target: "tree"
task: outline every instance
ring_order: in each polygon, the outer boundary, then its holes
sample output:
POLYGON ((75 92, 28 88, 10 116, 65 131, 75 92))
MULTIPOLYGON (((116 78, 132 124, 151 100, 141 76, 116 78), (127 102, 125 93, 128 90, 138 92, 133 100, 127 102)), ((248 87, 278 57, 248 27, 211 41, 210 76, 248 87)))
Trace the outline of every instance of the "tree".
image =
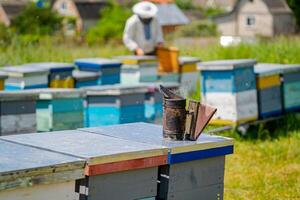
POLYGON ((299 29, 300 25, 300 1, 298 0, 287 0, 287 2, 290 7, 293 11, 295 16, 298 27, 299 29))

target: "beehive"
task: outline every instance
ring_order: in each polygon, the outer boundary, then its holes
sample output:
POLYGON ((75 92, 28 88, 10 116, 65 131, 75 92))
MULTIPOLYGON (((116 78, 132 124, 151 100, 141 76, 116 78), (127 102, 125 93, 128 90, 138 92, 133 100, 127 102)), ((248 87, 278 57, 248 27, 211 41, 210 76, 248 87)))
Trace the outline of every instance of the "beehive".
POLYGON ((74 88, 74 80, 72 76, 72 71, 74 70, 74 66, 72 64, 68 63, 45 62, 40 63, 30 63, 25 65, 34 68, 38 68, 45 69, 49 70, 48 83, 48 87, 51 88, 74 88))
POLYGON ((79 88, 83 87, 92 86, 98 85, 99 73, 95 72, 91 72, 85 71, 74 70, 72 75, 75 81, 75 88, 79 88))
POLYGON ((90 128, 81 130, 96 134, 108 136, 132 142, 132 141, 142 143, 145 145, 154 145, 160 147, 168 147, 168 163, 159 167, 158 193, 155 199, 173 199, 177 200, 190 199, 223 199, 224 181, 225 156, 233 153, 233 139, 204 134, 200 135, 198 141, 174 141, 163 138, 162 130, 162 126, 152 124, 140 123, 132 123, 123 125, 99 127, 90 128))
MULTIPOLYGON (((124 199, 128 200, 139 199, 155 199, 157 192, 158 166, 167 164, 167 148, 160 146, 134 142, 102 135, 75 130, 63 131, 39 134, 31 134, 24 137, 18 137, 6 138, 6 140, 49 151, 62 153, 64 155, 73 156, 79 158, 83 158, 86 162, 84 173, 85 177, 76 180, 76 185, 71 188, 78 193, 80 198, 74 198, 73 196, 61 198, 57 197, 56 191, 53 192, 56 194, 46 196, 50 198, 35 198, 38 199, 52 199, 67 200, 82 199, 97 200, 101 199, 108 200, 117 200, 124 199)), ((53 168, 53 173, 59 172, 59 168, 56 172, 55 164, 53 168)), ((64 178, 69 181, 69 177, 61 176, 57 178, 64 178)), ((53 160, 60 159, 55 157, 53 160)))
POLYGON ((156 82, 158 78, 157 67, 158 69, 158 62, 156 57, 154 56, 119 56, 121 57, 116 57, 116 59, 120 60, 123 64, 121 71, 121 83, 124 84, 136 84, 142 82, 156 82))
POLYGON ((147 86, 126 86, 116 84, 118 85, 97 86, 84 88, 87 94, 87 126, 90 127, 104 125, 109 125, 127 123, 145 121, 145 108, 144 104, 145 100, 145 95, 147 91, 147 86))
POLYGON ((39 94, 39 98, 37 102, 37 108, 36 112, 37 118, 37 130, 40 132, 50 131, 65 130, 80 128, 84 127, 84 92, 80 90, 70 89, 45 89, 37 91, 39 94))
POLYGON ((0 92, 0 135, 5 135, 18 134, 36 132, 36 102, 38 95, 30 90, 25 91, 4 91, 0 92))
POLYGON ((256 61, 251 59, 244 59, 239 60, 226 60, 206 62, 200 63, 198 66, 201 71, 201 100, 204 102, 217 108, 218 110, 212 121, 213 124, 239 124, 245 122, 256 120, 258 117, 258 106, 257 101, 256 80, 253 67, 256 61))
POLYGON ((122 65, 119 61, 110 59, 100 58, 85 58, 83 59, 79 59, 75 60, 75 63, 79 69, 79 70, 84 71, 97 72, 101 75, 100 76, 98 80, 98 85, 107 85, 120 83, 120 77, 121 65, 122 65))
POLYGON ((8 74, 8 78, 5 82, 5 90, 22 90, 26 89, 43 88, 47 88, 48 86, 48 78, 49 70, 45 69, 34 68, 26 66, 11 66, 9 67, 5 67, 1 68, 1 71, 3 71, 8 74))
POLYGON ((283 65, 282 67, 283 87, 283 94, 284 108, 286 112, 300 111, 300 107, 300 64, 295 64, 293 65, 283 65))
MULTIPOLYGON (((78 199, 78 195, 75 191, 75 181, 84 178, 84 172, 85 160, 76 157, 51 151, 44 150, 40 148, 31 147, 27 145, 18 144, 11 142, 0 140, 0 156, 2 161, 0 163, 0 174, 1 178, 0 183, 0 200, 33 200, 42 199, 46 200, 55 199, 71 200, 78 199)), ((8 140, 13 139, 9 137, 2 137, 8 140)))
POLYGON ((279 64, 256 64, 254 70, 255 68, 256 80, 257 84, 258 100, 259 116, 261 119, 280 115, 283 113, 282 95, 281 88, 281 79, 280 74, 281 70, 279 64))

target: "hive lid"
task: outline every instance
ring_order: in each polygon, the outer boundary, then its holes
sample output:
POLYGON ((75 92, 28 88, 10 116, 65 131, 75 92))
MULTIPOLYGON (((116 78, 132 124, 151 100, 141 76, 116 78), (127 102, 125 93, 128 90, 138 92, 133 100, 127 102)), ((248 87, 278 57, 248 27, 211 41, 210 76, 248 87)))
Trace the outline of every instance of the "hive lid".
POLYGON ((41 100, 46 100, 64 98, 80 98, 85 96, 85 92, 82 90, 76 89, 72 89, 54 88, 46 88, 44 89, 37 89, 31 90, 38 94, 38 98, 41 100))
POLYGON ((98 79, 100 75, 100 73, 96 72, 92 72, 84 71, 74 70, 72 73, 72 75, 74 79, 82 81, 87 80, 91 80, 98 79))
POLYGON ((179 61, 181 65, 184 64, 192 64, 197 63, 201 61, 199 58, 193 57, 189 57, 185 56, 183 57, 179 57, 179 61))
POLYGON ((286 73, 289 72, 287 73, 292 72, 300 72, 300 64, 284 64, 286 65, 282 65, 282 72, 284 73, 286 73))
POLYGON ((8 78, 8 74, 5 72, 1 72, 0 70, 0 79, 7 79, 8 78))
POLYGON ((241 68, 245 67, 254 66, 257 62, 256 60, 252 59, 235 59, 233 60, 219 60, 206 62, 202 62, 198 64, 198 70, 207 70, 211 71, 218 70, 232 70, 236 68, 241 68))
POLYGON ((280 74, 282 70, 282 66, 283 66, 282 64, 268 63, 258 63, 258 64, 254 66, 254 70, 255 74, 257 74, 259 76, 268 76, 273 75, 280 74))
POLYGON ((75 68, 73 64, 71 63, 52 62, 41 62, 39 63, 30 63, 23 65, 26 66, 38 68, 51 70, 49 71, 53 72, 60 71, 73 70, 75 68))
POLYGON ((84 178, 84 169, 85 161, 77 157, 72 156, 49 151, 28 146, 5 141, 1 139, 0 142, 0 156, 1 160, 0 165, 0 190, 19 188, 31 186, 36 185, 54 183, 65 181, 70 181, 78 179, 84 178))
POLYGON ((94 86, 88 87, 84 87, 81 89, 86 91, 88 96, 90 96, 97 95, 95 96, 102 95, 100 96, 111 95, 115 96, 119 95, 128 94, 145 93, 148 91, 148 87, 145 85, 129 85, 116 84, 112 85, 94 86))
POLYGON ((167 155, 167 148, 155 145, 140 143, 111 137, 87 132, 76 130, 68 131, 61 131, 38 134, 37 133, 31 134, 7 136, 3 137, 5 140, 48 150, 73 156, 87 160, 89 165, 109 163, 156 156, 167 155))
POLYGON ((233 146, 233 139, 219 136, 214 136, 205 134, 201 134, 197 141, 179 141, 164 139, 163 134, 162 126, 158 125, 151 124, 145 123, 133 123, 129 124, 117 125, 112 126, 108 126, 89 128, 80 129, 80 130, 89 132, 118 138, 147 144, 163 146, 169 148, 171 154, 175 154, 194 151, 211 149, 219 147, 229 146, 233 146))
POLYGON ((39 95, 35 90, 22 90, 18 91, 0 91, 0 101, 13 101, 30 100, 37 100, 39 95))
POLYGON ((43 69, 35 67, 26 66, 22 65, 18 66, 12 66, 2 67, 0 70, 3 72, 8 73, 6 74, 10 77, 21 77, 33 75, 42 74, 48 74, 49 72, 49 70, 47 69, 43 69))
POLYGON ((81 58, 83 59, 79 59, 75 60, 75 64, 78 66, 84 65, 88 65, 102 67, 109 67, 117 65, 119 65, 123 64, 118 61, 113 59, 101 58, 81 58))

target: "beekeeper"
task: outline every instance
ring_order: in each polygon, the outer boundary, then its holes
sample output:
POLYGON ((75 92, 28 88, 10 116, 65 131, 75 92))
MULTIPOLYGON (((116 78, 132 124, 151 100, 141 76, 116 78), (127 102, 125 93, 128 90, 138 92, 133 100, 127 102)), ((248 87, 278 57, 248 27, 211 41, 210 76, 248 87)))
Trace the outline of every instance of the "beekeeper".
POLYGON ((156 5, 150 2, 140 2, 134 5, 133 10, 134 15, 127 20, 125 28, 123 37, 123 41, 127 48, 132 51, 137 55, 155 55, 155 50, 157 46, 162 46, 164 41, 163 38, 162 29, 158 21, 157 16, 158 9, 156 5))

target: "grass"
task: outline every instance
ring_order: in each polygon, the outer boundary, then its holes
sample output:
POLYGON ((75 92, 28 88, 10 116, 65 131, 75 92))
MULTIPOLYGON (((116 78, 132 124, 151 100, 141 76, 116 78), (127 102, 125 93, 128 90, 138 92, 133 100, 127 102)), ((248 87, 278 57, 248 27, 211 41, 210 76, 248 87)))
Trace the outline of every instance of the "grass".
MULTIPOLYGON (((252 131, 251 137, 240 137, 235 132, 225 133, 225 134, 236 138, 235 149, 234 155, 228 156, 226 167, 225 182, 225 199, 300 199, 300 132, 297 126, 300 124, 298 120, 288 118, 272 124, 258 127, 252 131)), ((63 41, 63 40, 53 42, 50 38, 38 43, 21 44, 16 42, 7 47, 0 47, 0 65, 13 65, 31 62, 54 61, 72 62, 75 58, 90 57, 110 57, 129 53, 123 46, 110 44, 111 45, 88 46, 84 44, 80 45, 63 41)), ((182 54, 200 57, 203 60, 207 60, 237 58, 255 58, 261 62, 300 63, 300 38, 286 38, 280 37, 270 40, 262 40, 256 44, 244 44, 228 48, 224 48, 214 44, 205 46, 192 46, 186 45, 181 47, 182 54)), ((200 93, 194 96, 199 97, 200 93)))

